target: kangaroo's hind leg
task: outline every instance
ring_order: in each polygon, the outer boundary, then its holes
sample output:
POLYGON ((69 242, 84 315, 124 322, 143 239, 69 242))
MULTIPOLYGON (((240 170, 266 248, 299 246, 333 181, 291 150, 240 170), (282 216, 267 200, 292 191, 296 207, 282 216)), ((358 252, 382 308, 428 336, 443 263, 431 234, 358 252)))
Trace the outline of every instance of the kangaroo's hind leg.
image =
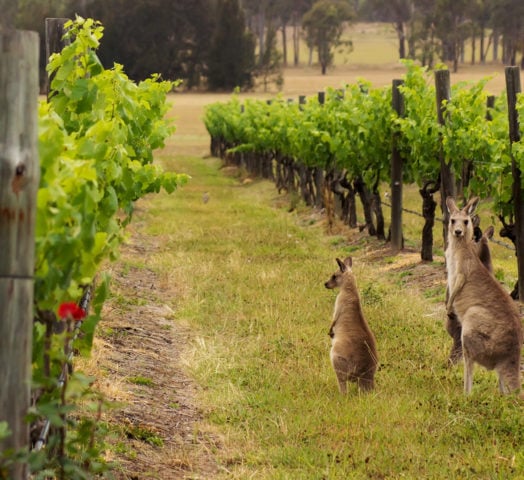
POLYGON ((516 360, 510 360, 501 366, 497 366, 496 369, 498 376, 498 381, 499 389, 502 394, 511 393, 509 392, 517 391, 521 388, 520 369, 520 359, 516 360))
POLYGON ((359 377, 357 380, 357 384, 360 391, 365 392, 366 392, 370 391, 374 389, 374 380, 372 377, 370 378, 359 377))
POLYGON ((508 392, 508 390, 505 385, 502 375, 499 372, 498 377, 498 383, 499 391, 503 394, 509 393, 508 392))
POLYGON ((337 379, 339 387, 340 393, 347 394, 347 382, 349 378, 349 366, 348 361, 344 357, 340 356, 333 352, 331 352, 331 360, 337 379))
MULTIPOLYGON (((464 368, 464 391, 467 395, 471 393, 473 384, 474 360, 479 353, 485 351, 485 343, 483 338, 471 325, 472 322, 465 317, 462 322, 462 344, 464 368)), ((475 317, 474 313, 471 308, 470 316, 475 317)))
POLYGON ((468 354, 464 350, 464 391, 466 394, 470 394, 472 390, 473 382, 474 361, 470 358, 468 354))

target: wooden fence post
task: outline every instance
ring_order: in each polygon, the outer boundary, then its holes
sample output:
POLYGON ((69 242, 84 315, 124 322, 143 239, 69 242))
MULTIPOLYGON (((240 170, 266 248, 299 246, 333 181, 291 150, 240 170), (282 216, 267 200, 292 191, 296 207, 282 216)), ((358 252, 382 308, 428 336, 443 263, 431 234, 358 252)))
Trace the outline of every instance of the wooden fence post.
MULTIPOLYGON (((449 218, 449 214, 445 203, 448 196, 456 197, 456 188, 454 175, 451 168, 451 161, 446 162, 441 144, 439 156, 440 158, 440 176, 441 184, 440 188, 441 198, 441 208, 443 215, 443 241, 445 246, 447 246, 447 234, 449 218)), ((444 125, 446 120, 444 102, 449 101, 451 97, 450 80, 450 74, 449 70, 437 70, 435 73, 435 78, 437 109, 438 121, 440 125, 444 125)))
MULTIPOLYGON (((64 25, 70 19, 66 18, 45 18, 45 35, 46 57, 46 62, 48 62, 51 55, 55 53, 59 53, 68 42, 64 42, 63 37, 65 31, 64 25)), ((53 77, 48 76, 46 79, 46 93, 49 97, 50 84, 53 77)))
POLYGON ((488 95, 486 102, 486 120, 491 121, 492 121, 492 116, 491 111, 493 108, 494 110, 496 97, 493 95, 488 95))
MULTIPOLYGON (((524 298, 524 197, 521 182, 522 173, 512 153, 513 198, 516 238, 516 247, 518 270, 518 297, 521 302, 524 298)), ((520 141, 519 120, 518 113, 516 109, 517 94, 521 92, 520 71, 519 66, 507 66, 505 70, 508 109, 509 133, 510 145, 520 141)))
MULTIPOLYGON (((326 173, 322 167, 315 167, 313 173, 313 177, 315 188, 314 206, 321 210, 325 204, 325 195, 324 191, 325 185, 325 175, 326 173)), ((317 98, 320 105, 324 105, 325 101, 325 92, 320 90, 317 94, 317 98)), ((302 104, 305 104, 306 100, 306 96, 302 96, 303 98, 302 104)))
MULTIPOLYGON (((30 403, 30 392, 33 318, 34 232, 39 171, 37 147, 37 107, 39 87, 38 78, 38 62, 39 40, 36 32, 13 31, 0 33, 0 421, 6 421, 12 434, 0 444, 0 450, 11 449, 28 449, 29 429, 25 419, 30 403)), ((11 480, 25 479, 27 475, 27 464, 15 464, 8 475, 11 480)))
MULTIPOLYGON (((393 253, 400 251, 403 247, 402 216, 402 167, 403 161, 398 146, 399 136, 399 132, 394 132, 393 137, 393 143, 391 169, 391 246, 393 253)), ((404 99, 399 87, 404 84, 404 80, 394 79, 392 83, 392 105, 394 110, 400 118, 404 115, 404 99)))

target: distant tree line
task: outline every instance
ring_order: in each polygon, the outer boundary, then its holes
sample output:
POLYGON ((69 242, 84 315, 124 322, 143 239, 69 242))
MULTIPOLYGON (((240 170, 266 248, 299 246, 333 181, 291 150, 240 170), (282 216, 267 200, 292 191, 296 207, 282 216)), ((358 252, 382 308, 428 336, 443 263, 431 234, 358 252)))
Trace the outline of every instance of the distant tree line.
POLYGON ((424 65, 433 66, 436 61, 450 62, 456 72, 459 62, 484 63, 488 60, 487 53, 491 47, 492 60, 501 62, 507 65, 517 65, 517 58, 520 53, 520 63, 524 68, 524 1, 519 0, 368 0, 360 2, 356 1, 359 6, 359 19, 366 21, 382 21, 391 22, 394 26, 398 37, 400 58, 419 59, 424 65), (465 45, 471 43, 471 59, 465 59, 465 45))
POLYGON ((267 87, 271 83, 282 83, 282 67, 318 62, 323 74, 333 62, 333 53, 336 46, 351 49, 351 39, 342 36, 348 22, 363 21, 391 22, 398 36, 398 57, 418 60, 429 68, 441 61, 449 63, 456 70, 461 62, 482 63, 492 60, 514 65, 520 62, 524 68, 524 0, 132 0, 0 0, 12 6, 18 3, 17 28, 36 30, 43 36, 45 17, 91 17, 101 21, 105 29, 99 54, 106 67, 116 62, 123 64, 127 74, 134 80, 141 80, 157 72, 165 79, 182 79, 187 89, 231 90, 236 87, 250 88, 257 84, 267 87), (307 46, 308 59, 301 58, 300 44, 307 46), (469 41, 471 58, 465 58, 465 48, 469 41))

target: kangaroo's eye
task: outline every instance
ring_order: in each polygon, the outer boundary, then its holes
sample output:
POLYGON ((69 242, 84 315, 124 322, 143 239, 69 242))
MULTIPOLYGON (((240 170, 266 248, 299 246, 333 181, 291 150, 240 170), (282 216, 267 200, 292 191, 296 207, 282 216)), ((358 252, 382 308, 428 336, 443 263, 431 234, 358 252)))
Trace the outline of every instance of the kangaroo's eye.
POLYGON ((455 223, 455 219, 451 219, 451 224, 454 225, 455 223))
POLYGON ((466 221, 464 222, 466 226, 468 225, 469 221, 468 220, 464 220, 466 221))

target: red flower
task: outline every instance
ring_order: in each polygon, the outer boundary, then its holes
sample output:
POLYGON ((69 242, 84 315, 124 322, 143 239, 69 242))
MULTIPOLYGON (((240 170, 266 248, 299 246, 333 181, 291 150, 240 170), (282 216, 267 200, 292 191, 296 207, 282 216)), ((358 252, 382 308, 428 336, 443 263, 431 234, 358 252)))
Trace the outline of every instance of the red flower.
POLYGON ((86 315, 86 311, 73 302, 63 302, 59 307, 57 312, 60 319, 64 319, 71 318, 78 321, 82 320, 86 315))

